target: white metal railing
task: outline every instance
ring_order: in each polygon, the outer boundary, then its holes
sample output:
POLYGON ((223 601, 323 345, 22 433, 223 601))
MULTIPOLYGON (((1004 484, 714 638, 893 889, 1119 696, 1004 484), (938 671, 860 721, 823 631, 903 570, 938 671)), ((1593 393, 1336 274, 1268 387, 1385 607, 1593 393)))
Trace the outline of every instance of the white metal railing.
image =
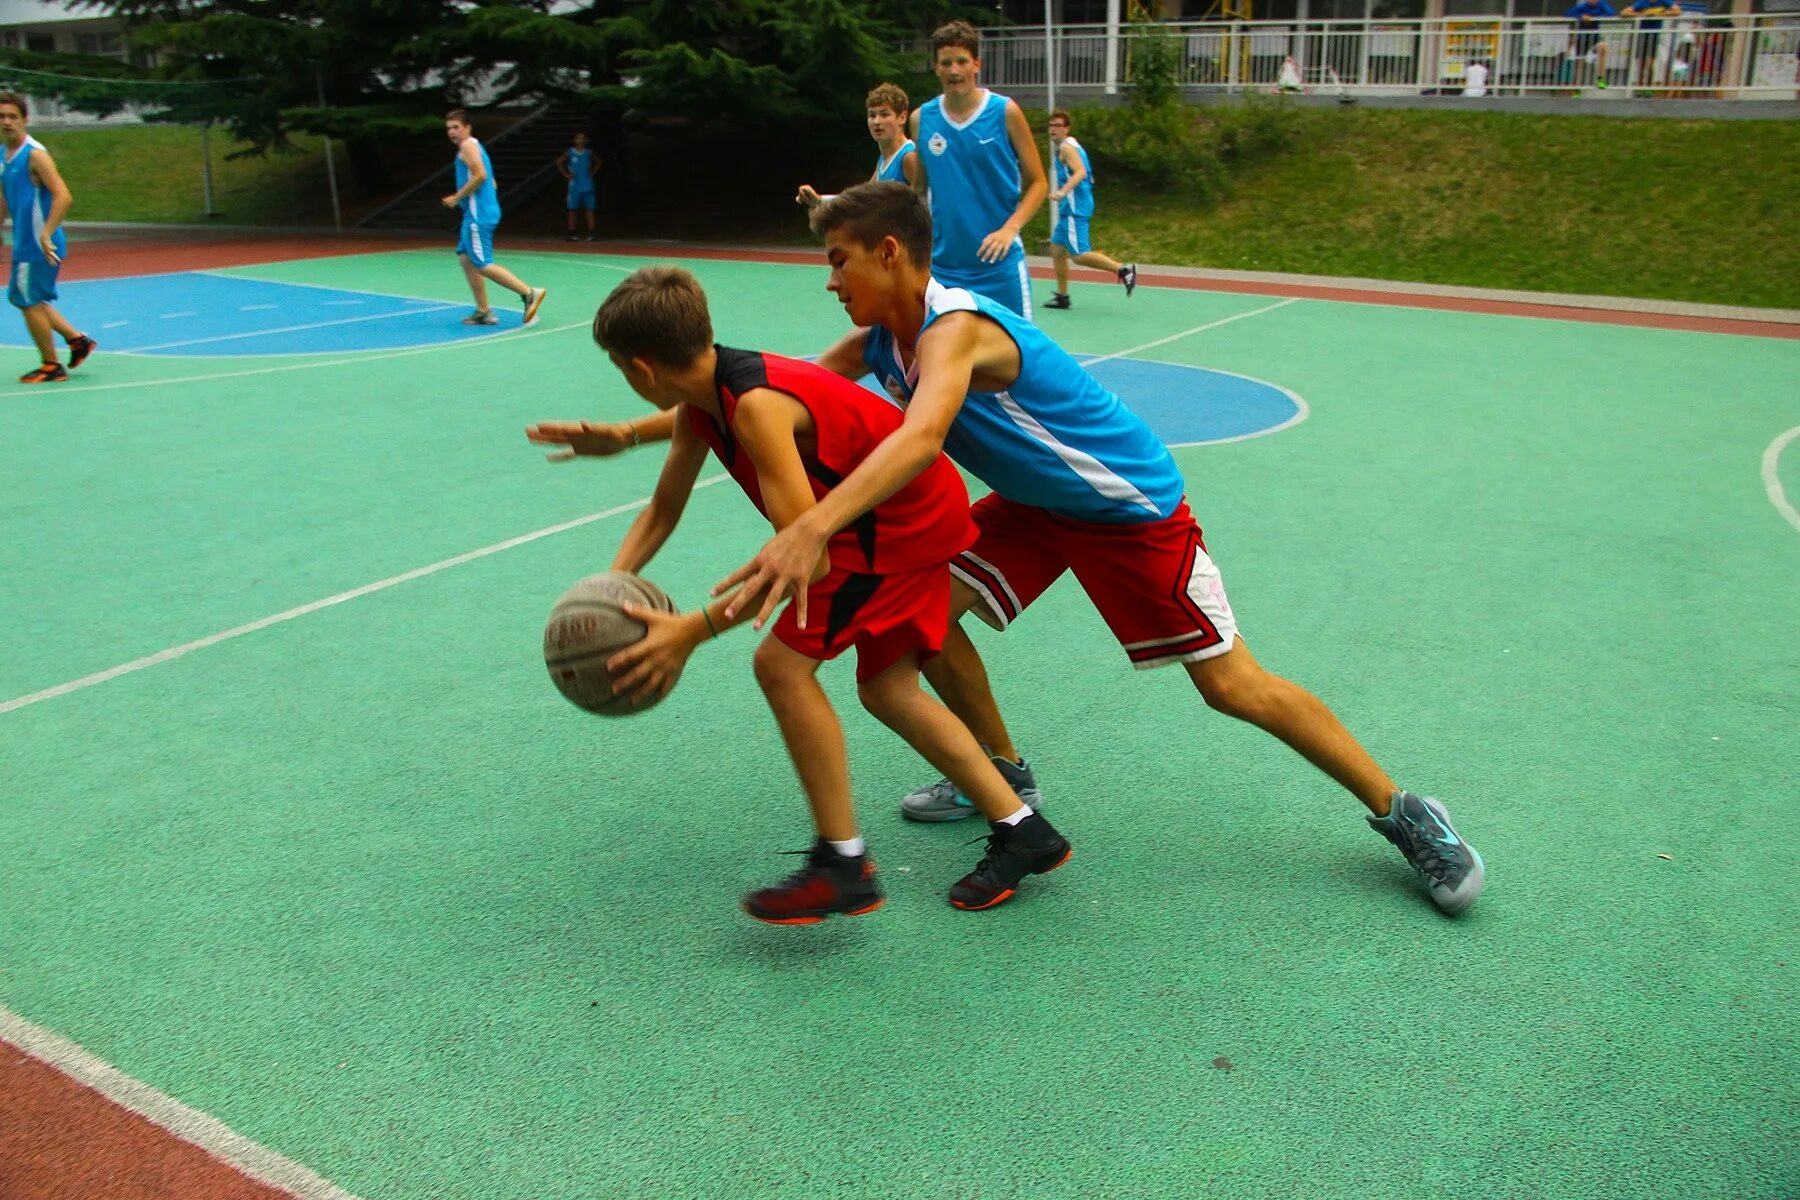
POLYGON ((1589 95, 1800 100, 1800 13, 1730 17, 1700 14, 1603 21, 1597 33, 1583 33, 1565 18, 1452 17, 1417 20, 1245 21, 1170 22, 1120 27, 1114 35, 1103 25, 1054 26, 1048 40, 1041 25, 983 30, 981 55, 983 84, 997 89, 1045 87, 1047 61, 1053 62, 1057 97, 1075 100, 1130 88, 1134 48, 1151 30, 1175 38, 1179 82, 1189 88, 1226 90, 1298 90, 1334 94, 1453 94, 1463 92, 1475 62, 1487 67, 1487 95, 1567 95, 1586 88, 1589 95))

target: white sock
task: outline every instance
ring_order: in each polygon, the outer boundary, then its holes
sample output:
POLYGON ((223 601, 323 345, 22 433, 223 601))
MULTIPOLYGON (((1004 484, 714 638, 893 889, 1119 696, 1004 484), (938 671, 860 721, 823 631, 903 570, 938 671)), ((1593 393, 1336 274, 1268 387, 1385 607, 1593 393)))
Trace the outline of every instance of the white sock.
POLYGON ((1013 826, 1018 824, 1033 814, 1033 810, 1029 805, 1021 804, 1018 811, 1000 820, 997 824, 1013 826))
POLYGON ((859 836, 846 840, 840 841, 828 839, 830 845, 837 854, 843 857, 850 858, 862 856, 865 851, 865 844, 863 839, 859 836))

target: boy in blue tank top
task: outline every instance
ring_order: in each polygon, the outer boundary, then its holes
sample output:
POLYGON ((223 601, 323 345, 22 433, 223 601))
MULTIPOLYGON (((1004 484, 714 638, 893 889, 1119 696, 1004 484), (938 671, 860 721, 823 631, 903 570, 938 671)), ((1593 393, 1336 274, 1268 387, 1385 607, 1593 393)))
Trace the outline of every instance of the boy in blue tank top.
POLYGON ((1059 109, 1052 112, 1048 124, 1053 153, 1053 185, 1050 198, 1058 204, 1051 238, 1056 290, 1046 307, 1057 309, 1071 308, 1068 286, 1070 258, 1080 265, 1107 270, 1115 275, 1130 297, 1137 283, 1136 264, 1123 264, 1093 249, 1088 230, 1094 207, 1091 165, 1084 147, 1072 136, 1069 112, 1059 109))
MULTIPOLYGON (((1474 902, 1484 884, 1481 857, 1457 835, 1441 802, 1400 789, 1317 696, 1261 667, 1241 638, 1220 577, 1183 495, 1184 483, 1170 453, 1142 421, 1029 322, 993 301, 935 280, 930 258, 932 219, 914 195, 893 184, 865 184, 848 190, 813 216, 832 268, 828 285, 858 329, 822 355, 818 364, 854 380, 872 369, 906 413, 902 426, 833 490, 715 590, 740 587, 728 616, 761 600, 760 624, 790 595, 805 627, 804 590, 828 540, 926 467, 941 450, 994 489, 972 509, 978 542, 953 563, 952 617, 973 609, 984 622, 1004 630, 1063 573, 1072 572, 1137 668, 1181 663, 1207 705, 1277 736, 1357 797, 1369 810, 1368 822, 1402 852, 1442 911, 1456 914, 1474 902)), ((947 705, 987 747, 1027 804, 1036 805, 1037 789, 998 712, 981 660, 968 636, 955 627, 924 673, 947 705)), ((902 813, 915 820, 955 820, 969 809, 943 781, 905 797, 902 813)), ((992 852, 1007 853, 1005 830, 995 828, 992 852)))
POLYGON ((980 87, 979 33, 967 22, 955 21, 938 28, 932 36, 933 68, 944 91, 913 114, 911 133, 919 148, 924 186, 915 185, 927 198, 933 223, 931 274, 947 287, 961 287, 990 298, 1029 319, 1031 312, 1026 259, 1021 232, 1042 203, 1048 190, 1034 138, 1021 109, 1015 102, 980 87))
POLYGON ((66 236, 60 226, 73 200, 48 151, 27 133, 28 112, 26 99, 14 92, 0 92, 0 146, 3 150, 3 168, 0 172, 0 220, 10 217, 15 228, 7 298, 20 311, 40 357, 40 366, 20 377, 20 383, 35 384, 66 381, 68 376, 55 351, 54 334, 62 334, 70 350, 69 370, 81 365, 98 343, 75 329, 50 302, 57 298, 56 281, 66 250, 66 236))
POLYGON ((578 132, 573 135, 571 144, 556 160, 556 169, 568 181, 566 202, 567 214, 567 241, 576 241, 576 211, 582 210, 586 212, 587 240, 597 240, 596 223, 597 196, 594 179, 600 168, 600 160, 589 145, 586 132, 578 132))
POLYGON ((489 305, 486 283, 489 279, 520 295, 524 309, 524 325, 534 324, 548 289, 531 287, 493 260, 493 236, 502 216, 490 159, 486 151, 473 134, 469 116, 464 109, 454 109, 446 115, 446 134, 457 150, 454 166, 458 190, 440 199, 444 207, 459 210, 463 216, 457 252, 477 309, 462 321, 464 325, 497 325, 499 321, 489 305))
MULTIPOLYGON (((878 158, 869 182, 894 181, 914 185, 919 171, 914 143, 905 136, 910 101, 904 90, 889 82, 884 82, 869 92, 865 100, 867 127, 878 148, 878 158)), ((831 199, 833 195, 821 195, 810 185, 802 184, 795 199, 810 210, 831 199)))

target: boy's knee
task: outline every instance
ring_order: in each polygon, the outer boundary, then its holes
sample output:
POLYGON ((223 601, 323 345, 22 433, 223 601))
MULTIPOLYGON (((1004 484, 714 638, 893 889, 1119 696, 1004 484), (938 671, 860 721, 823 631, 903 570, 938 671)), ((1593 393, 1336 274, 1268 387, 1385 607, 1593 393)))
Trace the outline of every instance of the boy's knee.
POLYGON ((1189 673, 1206 704, 1215 711, 1241 719, 1249 719, 1264 710, 1272 697, 1276 680, 1254 664, 1227 663, 1218 658, 1188 664, 1189 673))
POLYGON ((775 638, 767 637, 758 647, 753 658, 754 675, 759 685, 766 694, 772 694, 791 686, 799 676, 793 661, 794 656, 775 638))

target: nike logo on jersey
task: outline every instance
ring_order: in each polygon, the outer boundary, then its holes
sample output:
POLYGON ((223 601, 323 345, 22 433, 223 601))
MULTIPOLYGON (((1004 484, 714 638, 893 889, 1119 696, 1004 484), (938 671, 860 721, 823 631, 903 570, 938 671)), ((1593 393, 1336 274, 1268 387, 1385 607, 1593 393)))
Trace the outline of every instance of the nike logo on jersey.
POLYGON ((990 144, 996 140, 995 136, 990 138, 978 139, 978 144, 985 145, 990 144))

